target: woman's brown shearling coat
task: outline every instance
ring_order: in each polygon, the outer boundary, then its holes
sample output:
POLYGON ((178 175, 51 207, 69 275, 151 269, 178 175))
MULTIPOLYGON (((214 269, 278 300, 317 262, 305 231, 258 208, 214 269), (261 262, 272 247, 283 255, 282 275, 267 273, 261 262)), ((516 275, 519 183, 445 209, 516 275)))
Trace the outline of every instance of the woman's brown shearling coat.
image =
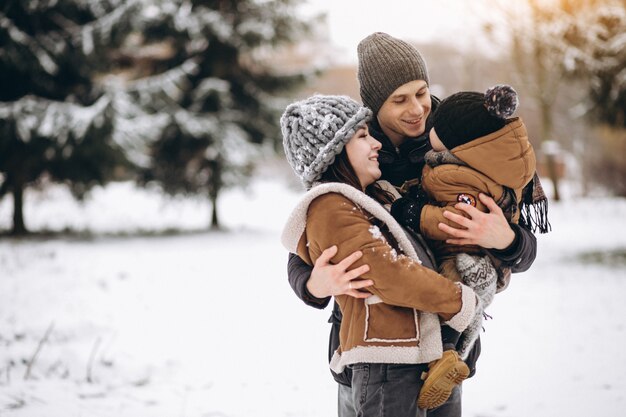
POLYGON ((441 338, 437 313, 449 320, 448 324, 460 331, 464 329, 474 315, 476 301, 474 293, 464 285, 458 286, 431 270, 421 265, 414 250, 400 226, 382 206, 361 192, 345 184, 331 183, 314 186, 291 216, 283 233, 283 242, 290 251, 296 251, 303 260, 312 265, 326 247, 337 245, 339 251, 331 261, 337 262, 357 250, 361 250, 364 256, 351 267, 367 264, 371 269, 361 277, 373 281, 374 285, 366 289, 375 295, 366 300, 345 296, 336 296, 343 314, 340 332, 340 348, 331 362, 334 371, 339 372, 349 363, 427 363, 441 356, 441 338))

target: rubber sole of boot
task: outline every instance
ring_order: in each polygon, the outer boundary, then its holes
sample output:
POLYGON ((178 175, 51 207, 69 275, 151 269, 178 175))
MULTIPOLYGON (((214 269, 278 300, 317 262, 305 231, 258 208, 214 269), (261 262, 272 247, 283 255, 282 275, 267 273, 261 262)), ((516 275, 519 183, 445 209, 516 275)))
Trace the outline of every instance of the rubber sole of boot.
POLYGON ((469 376, 469 369, 464 362, 460 361, 449 365, 446 369, 438 370, 441 375, 435 378, 433 374, 428 376, 420 392, 418 400, 418 407, 425 409, 432 409, 440 406, 445 403, 450 396, 455 386, 459 384, 469 376))

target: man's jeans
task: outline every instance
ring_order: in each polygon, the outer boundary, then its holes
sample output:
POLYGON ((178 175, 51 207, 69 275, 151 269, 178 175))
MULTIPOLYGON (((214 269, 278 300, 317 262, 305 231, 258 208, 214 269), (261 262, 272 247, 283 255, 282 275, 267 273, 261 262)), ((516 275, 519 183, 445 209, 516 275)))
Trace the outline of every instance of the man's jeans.
POLYGON ((439 407, 435 409, 428 411, 426 415, 429 417, 462 417, 462 385, 457 385, 453 390, 451 395, 446 402, 439 407))
POLYGON ((338 417, 356 417, 356 412, 352 398, 352 391, 351 387, 342 384, 338 384, 338 417))
POLYGON ((420 379, 421 373, 427 369, 427 365, 356 364, 351 366, 353 371, 352 388, 339 384, 338 401, 338 417, 364 417, 383 416, 406 417, 460 417, 462 410, 462 390, 461 386, 456 387, 449 399, 441 406, 433 410, 425 410, 417 408, 417 397, 424 382, 420 379))

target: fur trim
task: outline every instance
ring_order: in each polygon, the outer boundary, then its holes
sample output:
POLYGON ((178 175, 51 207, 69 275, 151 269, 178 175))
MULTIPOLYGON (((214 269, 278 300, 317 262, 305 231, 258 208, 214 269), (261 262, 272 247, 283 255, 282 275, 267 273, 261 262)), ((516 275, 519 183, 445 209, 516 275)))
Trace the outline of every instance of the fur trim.
POLYGON ((335 373, 342 373, 346 365, 357 363, 382 363, 415 364, 427 363, 441 358, 443 349, 440 332, 440 325, 438 316, 431 313, 420 313, 420 338, 417 346, 410 347, 390 346, 358 346, 344 352, 335 351, 330 362, 330 367, 335 373))
POLYGON ((455 330, 461 332, 465 330, 471 322, 476 312, 478 300, 473 290, 465 285, 458 283, 461 290, 462 306, 460 311, 451 319, 445 322, 445 324, 451 327, 455 330))
POLYGON ((339 193, 346 197, 363 209, 385 223, 404 254, 416 261, 421 263, 410 241, 399 224, 383 206, 367 195, 351 186, 341 183, 317 183, 305 195, 292 212, 287 221, 282 233, 281 238, 282 243, 291 253, 297 253, 297 249, 298 243, 306 227, 306 222, 308 207, 315 198, 328 193, 339 193))
POLYGON ((449 164, 464 166, 468 166, 468 164, 464 162, 457 157, 448 150, 443 151, 439 151, 429 150, 425 155, 425 160, 426 164, 432 167, 435 167, 440 165, 449 164))

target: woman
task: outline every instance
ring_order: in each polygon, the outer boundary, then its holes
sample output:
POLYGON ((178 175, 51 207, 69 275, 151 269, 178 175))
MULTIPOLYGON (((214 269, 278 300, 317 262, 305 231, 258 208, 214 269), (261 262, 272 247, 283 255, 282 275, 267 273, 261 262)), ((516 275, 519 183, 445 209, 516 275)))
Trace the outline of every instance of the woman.
POLYGON ((284 146, 288 161, 309 191, 292 213, 283 232, 283 244, 312 266, 324 249, 334 245, 338 248, 334 259, 339 260, 356 251, 362 251, 362 256, 354 266, 369 264, 369 271, 361 276, 373 284, 365 288, 372 295, 366 299, 343 295, 336 298, 343 314, 340 331, 340 347, 333 355, 330 366, 338 374, 347 366, 352 369, 352 397, 358 414, 365 416, 391 415, 395 417, 425 415, 426 411, 417 409, 416 399, 422 384, 420 377, 429 362, 442 357, 440 319, 457 331, 463 331, 474 316, 477 300, 473 291, 464 285, 450 282, 422 264, 410 238, 382 205, 389 205, 394 199, 393 188, 376 183, 381 174, 377 158, 381 144, 368 134, 367 125, 372 112, 347 97, 335 96, 315 96, 288 106, 281 119, 284 146))

